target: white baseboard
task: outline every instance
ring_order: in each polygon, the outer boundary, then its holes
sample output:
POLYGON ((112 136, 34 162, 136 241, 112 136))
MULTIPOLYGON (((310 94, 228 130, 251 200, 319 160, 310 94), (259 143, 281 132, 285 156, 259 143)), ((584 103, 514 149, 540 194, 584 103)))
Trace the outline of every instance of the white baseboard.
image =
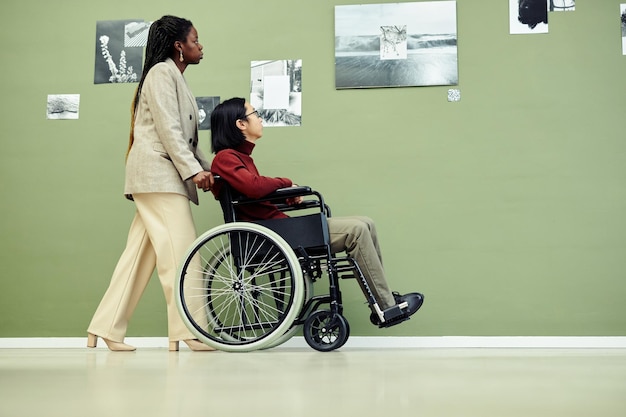
MULTIPOLYGON (((352 336, 346 344, 345 348, 423 348, 541 348, 552 349, 563 348, 567 349, 588 348, 626 348, 626 336, 571 337, 543 336, 490 336, 486 337, 478 336, 446 336, 424 337, 372 337, 352 336)), ((44 338, 0 338, 0 349, 31 349, 82 348, 86 347, 87 338, 63 337, 48 337, 44 338)), ((164 337, 126 337, 125 342, 139 348, 168 348, 168 339, 164 337)), ((302 336, 296 336, 277 348, 309 348, 302 336)), ((100 347, 106 347, 104 343, 100 341, 100 347)), ((186 345, 181 344, 181 349, 186 349, 186 345)))

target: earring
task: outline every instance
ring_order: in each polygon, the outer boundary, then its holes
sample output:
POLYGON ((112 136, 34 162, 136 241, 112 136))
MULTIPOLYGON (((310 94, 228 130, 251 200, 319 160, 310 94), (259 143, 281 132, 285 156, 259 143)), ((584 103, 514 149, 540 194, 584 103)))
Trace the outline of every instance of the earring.
POLYGON ((184 61, 183 52, 181 48, 180 53, 180 59, 179 57, 180 62, 183 62, 184 61))

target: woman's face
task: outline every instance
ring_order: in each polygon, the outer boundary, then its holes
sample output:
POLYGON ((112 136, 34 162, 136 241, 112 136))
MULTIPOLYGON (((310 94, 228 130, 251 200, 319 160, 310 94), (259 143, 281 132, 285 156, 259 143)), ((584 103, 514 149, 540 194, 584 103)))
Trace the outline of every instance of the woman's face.
POLYGON ((246 118, 241 120, 244 126, 242 130, 246 139, 251 140, 255 140, 261 137, 263 132, 263 121, 258 113, 250 103, 246 102, 245 104, 246 114, 246 118))
POLYGON ((183 62, 187 64, 198 64, 203 57, 203 53, 202 52, 203 46, 199 43, 197 31, 193 25, 187 37, 185 42, 180 42, 180 48, 181 48, 184 60, 183 62))

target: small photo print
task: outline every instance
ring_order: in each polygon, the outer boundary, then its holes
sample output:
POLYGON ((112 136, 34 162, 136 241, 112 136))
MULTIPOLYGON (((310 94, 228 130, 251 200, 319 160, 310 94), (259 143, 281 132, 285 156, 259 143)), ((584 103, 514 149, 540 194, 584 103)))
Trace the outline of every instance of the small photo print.
POLYGON ((393 25, 389 26, 380 26, 381 31, 380 40, 380 59, 384 60, 407 59, 407 25, 393 25))
POLYGON ((622 54, 626 56, 626 3, 624 4, 620 4, 621 25, 622 47, 622 54))
POLYGON ((196 97, 196 99, 199 115, 198 113, 199 130, 210 130, 210 116, 213 110, 220 102, 220 96, 214 96, 212 97, 196 97))
POLYGON ((52 94, 47 96, 47 119, 79 119, 79 108, 80 94, 52 94))
POLYGON ((509 0, 510 20, 510 34, 531 34, 548 33, 548 12, 550 0, 509 0))
POLYGON ((285 60, 251 61, 251 88, 250 103, 258 112, 263 121, 264 126, 273 127, 300 126, 302 121, 302 60, 285 60))
POLYGON ((552 12, 567 11, 575 11, 575 0, 550 0, 549 6, 549 10, 552 12))
POLYGON ((461 93, 459 89, 449 89, 448 92, 448 101, 451 102, 459 102, 461 98, 461 93))

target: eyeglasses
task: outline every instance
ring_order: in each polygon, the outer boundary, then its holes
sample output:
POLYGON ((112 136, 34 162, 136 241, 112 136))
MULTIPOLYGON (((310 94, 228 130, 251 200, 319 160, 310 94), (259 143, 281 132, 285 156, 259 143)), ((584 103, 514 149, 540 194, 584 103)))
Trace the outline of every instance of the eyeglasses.
POLYGON ((244 118, 248 118, 246 117, 253 115, 255 115, 255 113, 258 118, 262 118, 258 112, 258 110, 254 110, 253 112, 246 114, 245 114, 244 118))

